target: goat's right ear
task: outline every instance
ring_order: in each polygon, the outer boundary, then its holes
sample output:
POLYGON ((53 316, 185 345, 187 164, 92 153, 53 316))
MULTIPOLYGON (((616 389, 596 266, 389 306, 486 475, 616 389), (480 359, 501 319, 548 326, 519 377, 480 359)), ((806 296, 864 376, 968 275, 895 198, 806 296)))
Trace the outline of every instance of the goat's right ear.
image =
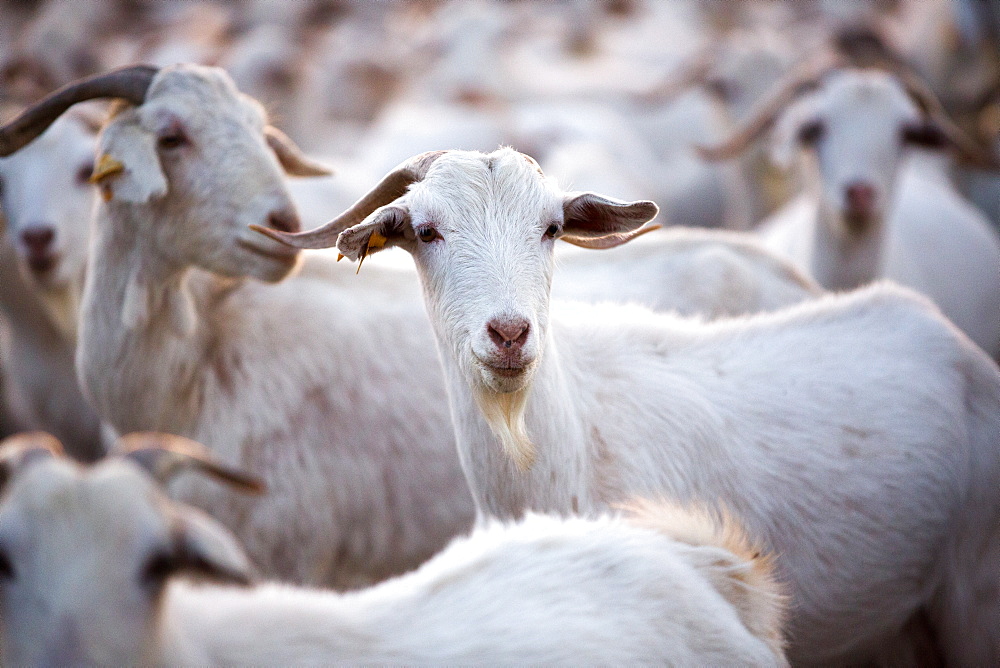
POLYGON ((91 181, 98 184, 106 201, 114 199, 136 204, 142 204, 165 195, 169 188, 160 163, 157 151, 157 136, 140 126, 138 120, 119 118, 109 124, 101 134, 98 145, 98 158, 91 181))
POLYGON ((244 585, 250 584, 254 580, 255 569, 236 538, 223 526, 200 511, 193 508, 185 507, 177 510, 174 525, 174 538, 179 570, 187 574, 203 577, 215 582, 244 585))
POLYGON ((396 205, 386 205, 377 210, 362 222, 343 231, 338 237, 337 246, 339 253, 351 260, 363 260, 369 254, 395 246, 410 247, 415 239, 415 235, 410 224, 409 212, 403 207, 396 205))

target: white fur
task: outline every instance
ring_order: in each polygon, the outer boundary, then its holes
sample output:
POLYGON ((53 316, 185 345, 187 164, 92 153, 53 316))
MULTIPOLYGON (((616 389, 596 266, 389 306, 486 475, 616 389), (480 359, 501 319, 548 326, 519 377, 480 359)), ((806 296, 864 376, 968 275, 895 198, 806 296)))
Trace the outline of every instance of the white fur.
POLYGON ((777 123, 775 153, 786 164, 798 150, 797 131, 806 124, 820 121, 825 131, 807 157, 812 182, 806 192, 765 222, 761 239, 769 248, 790 258, 828 289, 851 289, 883 277, 895 280, 930 296, 948 317, 990 354, 1000 358, 1000 239, 985 217, 961 196, 949 180, 946 161, 924 151, 911 151, 900 138, 904 125, 921 122, 921 116, 898 82, 888 74, 847 70, 828 75, 820 89, 791 105, 777 123), (853 182, 871 183, 876 193, 876 216, 861 230, 852 231, 844 221, 846 187, 853 182))
POLYGON ((4 341, 2 352, 7 379, 4 390, 16 421, 24 428, 49 430, 57 435, 74 455, 91 460, 102 453, 98 417, 80 395, 73 362, 79 306, 87 259, 87 237, 97 192, 87 181, 92 168, 96 134, 92 110, 75 110, 55 122, 49 129, 21 151, 0 160, 1 200, 5 222, 0 281, 0 308, 9 323, 10 337, 4 341), (54 236, 48 250, 54 259, 52 266, 36 272, 28 265, 29 252, 22 233, 41 229, 51 230, 54 236))
POLYGON ((229 532, 191 508, 168 500, 144 472, 128 461, 109 459, 87 471, 54 459, 25 464, 10 483, 0 510, 0 539, 15 578, 0 579, 0 649, 5 665, 71 664, 102 665, 325 665, 341 663, 418 664, 621 664, 625 663, 785 665, 780 634, 782 603, 766 560, 752 555, 737 529, 719 526, 707 517, 645 503, 638 518, 559 519, 535 514, 513 524, 492 523, 455 542, 416 571, 363 591, 345 594, 268 584, 248 589, 187 582, 170 576, 186 574, 185 552, 200 555, 194 573, 246 572, 246 560, 229 532), (155 554, 167 555, 178 570, 155 579, 146 570, 155 554))
POLYGON ((591 302, 604 301, 639 303, 656 310, 712 319, 774 310, 818 296, 823 292, 817 284, 784 259, 766 250, 747 236, 729 232, 675 227, 646 235, 623 246, 600 253, 566 246, 557 249, 552 291, 554 298, 591 302))
POLYGON ((236 532, 257 564, 272 576, 298 583, 352 587, 410 569, 440 549, 451 536, 470 528, 474 510, 454 452, 440 368, 412 274, 364 270, 399 298, 389 303, 365 290, 350 266, 309 261, 300 275, 277 285, 267 285, 291 272, 295 254, 247 229, 249 223, 267 225, 270 213, 292 209, 275 156, 264 145, 260 107, 237 92, 222 71, 190 65, 161 69, 142 106, 123 110, 104 130, 99 149, 126 163, 126 171, 104 182, 112 199, 98 210, 92 249, 93 265, 86 282, 77 362, 83 387, 99 413, 119 432, 154 429, 186 435, 208 444, 217 457, 265 477, 270 491, 266 499, 250 501, 202 481, 178 481, 177 496, 206 509, 236 532), (170 150, 155 148, 157 134, 178 121, 185 127, 192 145, 170 150))
MULTIPOLYGON (((1000 605, 995 590, 1000 504, 996 483, 1000 470, 1000 370, 925 301, 906 290, 883 284, 851 295, 826 297, 771 314, 702 324, 628 306, 549 305, 553 245, 544 231, 578 195, 561 193, 516 152, 504 150, 489 154, 446 152, 408 193, 339 236, 339 250, 356 258, 360 244, 375 228, 414 255, 444 363, 461 459, 479 508, 489 517, 514 518, 527 511, 594 512, 631 495, 663 494, 676 499, 726 505, 779 556, 780 573, 792 593, 791 659, 816 663, 867 661, 904 649, 913 624, 926 612, 946 660, 982 664, 998 660, 1000 605), (531 327, 518 355, 522 375, 509 378, 495 370, 506 354, 491 343, 486 324, 497 316, 526 318, 531 327), (473 399, 525 392, 524 432, 503 444, 473 399), (414 235, 431 226, 441 237, 422 243, 414 235)), ((637 205, 611 204, 602 211, 610 217, 637 205)))

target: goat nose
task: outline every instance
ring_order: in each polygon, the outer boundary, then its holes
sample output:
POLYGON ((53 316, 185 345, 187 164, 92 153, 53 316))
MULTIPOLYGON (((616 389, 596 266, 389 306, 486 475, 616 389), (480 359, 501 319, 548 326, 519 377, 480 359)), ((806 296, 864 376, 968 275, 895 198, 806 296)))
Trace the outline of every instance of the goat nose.
POLYGON ((282 209, 271 212, 268 217, 268 227, 281 231, 289 233, 296 233, 300 231, 301 227, 299 218, 296 212, 292 209, 282 209))
POLYGON ((491 339, 497 347, 505 350, 520 349, 527 340, 531 324, 525 318, 498 318, 490 321, 486 326, 491 339))
POLYGON ((845 189, 845 196, 848 209, 854 212, 865 213, 870 213, 874 210, 876 196, 875 189, 871 184, 859 181, 849 184, 845 189))
POLYGON ((55 228, 45 225, 38 225, 27 228, 21 232, 21 239, 31 255, 43 255, 47 254, 51 245, 55 238, 55 228))

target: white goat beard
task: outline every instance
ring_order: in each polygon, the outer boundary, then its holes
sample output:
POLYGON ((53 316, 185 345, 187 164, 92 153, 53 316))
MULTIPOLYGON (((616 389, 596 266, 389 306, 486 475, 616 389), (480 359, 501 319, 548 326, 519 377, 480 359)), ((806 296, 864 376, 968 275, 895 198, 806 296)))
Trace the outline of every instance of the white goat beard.
POLYGON ((499 440, 504 453, 513 461, 520 471, 528 471, 536 460, 536 450, 528 435, 525 420, 525 410, 531 387, 530 383, 520 390, 508 393, 497 393, 479 383, 475 383, 472 394, 484 418, 494 434, 499 440))

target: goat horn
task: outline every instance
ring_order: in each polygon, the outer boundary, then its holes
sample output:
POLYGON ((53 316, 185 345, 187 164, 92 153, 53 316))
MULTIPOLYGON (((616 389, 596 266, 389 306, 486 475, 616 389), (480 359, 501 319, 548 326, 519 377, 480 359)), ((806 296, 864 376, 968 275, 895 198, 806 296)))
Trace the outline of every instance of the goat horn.
POLYGON ((447 151, 440 150, 423 153, 413 157, 398 166, 383 178, 376 186, 342 214, 320 227, 310 231, 295 233, 289 233, 256 225, 250 225, 252 229, 289 246, 305 249, 329 248, 335 246, 338 236, 342 231, 360 223, 374 211, 404 195, 410 185, 423 179, 432 163, 447 151))
POLYGON ((227 468, 212 460, 204 446, 192 440, 180 436, 154 432, 134 432, 121 437, 118 442, 118 447, 125 457, 137 463, 161 484, 165 484, 175 475, 186 470, 203 472, 242 491, 257 494, 265 492, 265 486, 262 481, 242 472, 227 468))
POLYGON ((0 491, 9 480, 25 465, 43 458, 65 456, 61 443, 53 436, 45 432, 36 431, 16 434, 9 437, 0 442, 0 491))
POLYGON ((724 141, 713 146, 696 145, 695 150, 702 159, 710 161, 728 160, 740 155, 757 139, 772 126, 782 111, 794 100, 808 90, 816 86, 821 78, 836 66, 838 58, 833 57, 825 57, 815 61, 806 63, 803 67, 797 69, 776 86, 773 94, 758 106, 756 110, 724 141))
POLYGON ((692 56, 680 65, 661 83, 652 90, 642 95, 642 101, 652 104, 664 105, 673 101, 682 94, 705 81, 715 62, 717 49, 714 45, 709 44, 701 48, 692 56))
POLYGON ((265 139, 268 145, 276 155, 280 163, 287 173, 293 176, 305 177, 312 176, 329 176, 333 174, 332 170, 306 156, 292 140, 286 134, 276 127, 269 125, 264 128, 265 139))
POLYGON ((8 156, 29 143, 42 133, 66 110, 77 103, 96 98, 121 98, 137 105, 142 103, 151 82, 159 70, 152 66, 138 65, 119 69, 72 82, 50 94, 27 109, 11 122, 0 128, 0 156, 8 156))
POLYGON ((923 114, 937 126, 951 145, 967 160, 975 167, 997 168, 997 162, 988 151, 967 134, 949 117, 941 102, 925 82, 909 68, 899 68, 892 72, 899 79, 907 93, 923 114))

